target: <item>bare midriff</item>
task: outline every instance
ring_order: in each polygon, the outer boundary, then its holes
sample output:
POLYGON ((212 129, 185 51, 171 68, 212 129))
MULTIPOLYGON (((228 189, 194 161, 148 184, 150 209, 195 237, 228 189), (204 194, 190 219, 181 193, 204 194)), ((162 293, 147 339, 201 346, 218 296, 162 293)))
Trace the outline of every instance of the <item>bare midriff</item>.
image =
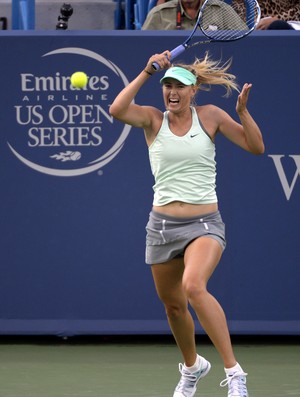
POLYGON ((218 211, 218 203, 204 204, 192 204, 186 203, 179 201, 174 201, 162 206, 153 206, 153 210, 162 214, 175 217, 180 217, 185 218, 199 216, 218 211))

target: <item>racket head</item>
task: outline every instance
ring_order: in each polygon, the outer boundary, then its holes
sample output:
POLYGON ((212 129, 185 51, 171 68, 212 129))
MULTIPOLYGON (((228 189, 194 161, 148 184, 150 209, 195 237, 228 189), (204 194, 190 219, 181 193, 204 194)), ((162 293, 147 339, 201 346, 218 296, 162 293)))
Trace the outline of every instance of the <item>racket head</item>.
POLYGON ((230 41, 237 40, 250 34, 256 27, 260 20, 261 12, 259 4, 256 0, 240 0, 238 10, 229 4, 231 0, 206 0, 200 10, 198 21, 198 25, 203 34, 212 41, 230 41))

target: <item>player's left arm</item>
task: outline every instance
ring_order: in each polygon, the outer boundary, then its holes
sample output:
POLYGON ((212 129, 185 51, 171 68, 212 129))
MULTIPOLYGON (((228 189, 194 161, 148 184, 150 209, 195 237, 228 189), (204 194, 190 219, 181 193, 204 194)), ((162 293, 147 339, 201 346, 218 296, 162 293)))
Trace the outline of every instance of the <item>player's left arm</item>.
POLYGON ((226 137, 234 143, 246 150, 254 154, 263 154, 265 149, 261 131, 257 124, 247 109, 247 103, 250 90, 252 86, 251 84, 244 84, 243 88, 237 99, 236 107, 236 111, 239 117, 241 123, 238 123, 231 118, 226 112, 222 112, 220 118, 219 131, 226 137))

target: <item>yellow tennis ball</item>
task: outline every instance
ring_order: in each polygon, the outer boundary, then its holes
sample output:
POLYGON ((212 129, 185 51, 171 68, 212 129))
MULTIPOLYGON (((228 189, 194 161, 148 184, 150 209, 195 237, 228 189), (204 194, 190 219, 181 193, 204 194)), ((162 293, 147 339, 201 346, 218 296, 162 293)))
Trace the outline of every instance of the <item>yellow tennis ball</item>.
POLYGON ((70 79, 71 81, 72 86, 76 88, 84 88, 87 84, 88 80, 88 76, 83 72, 76 72, 74 73, 73 73, 70 79))

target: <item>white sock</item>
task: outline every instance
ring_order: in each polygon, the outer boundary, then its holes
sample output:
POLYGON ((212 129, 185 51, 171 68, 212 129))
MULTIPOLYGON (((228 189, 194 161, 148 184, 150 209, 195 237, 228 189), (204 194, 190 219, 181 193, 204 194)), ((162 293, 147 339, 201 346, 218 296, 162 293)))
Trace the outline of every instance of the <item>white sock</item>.
POLYGON ((197 371, 199 369, 201 360, 201 356, 197 355, 196 361, 195 362, 193 366, 189 367, 185 365, 185 367, 188 371, 192 373, 193 372, 197 371))
POLYGON ((240 365, 238 364, 240 363, 236 363, 236 365, 234 367, 230 368, 224 368, 226 375, 232 375, 237 372, 243 372, 243 371, 240 365))

